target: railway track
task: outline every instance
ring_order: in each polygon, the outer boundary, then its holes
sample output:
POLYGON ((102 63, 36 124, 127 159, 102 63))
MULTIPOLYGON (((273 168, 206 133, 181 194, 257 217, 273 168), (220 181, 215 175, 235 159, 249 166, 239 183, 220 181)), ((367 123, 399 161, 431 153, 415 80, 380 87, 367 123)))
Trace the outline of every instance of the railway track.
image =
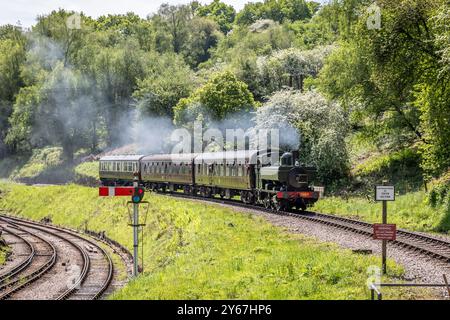
MULTIPOLYGON (((23 292, 27 290, 37 290, 37 280, 42 278, 56 268, 55 260, 62 264, 69 273, 62 278, 67 282, 63 288, 59 283, 59 289, 53 293, 51 299, 60 300, 64 299, 91 300, 100 298, 112 282, 114 272, 114 268, 111 257, 101 246, 71 230, 41 224, 31 221, 0 215, 0 222, 5 231, 25 243, 29 248, 26 258, 6 273, 1 275, 0 279, 18 279, 21 286, 12 284, 11 280, 5 283, 6 292, 0 291, 0 299, 20 299, 23 292), (38 264, 37 259, 43 254, 37 254, 36 244, 24 237, 33 237, 45 242, 53 250, 52 259, 53 263, 46 264, 45 270, 41 267, 39 272, 31 272, 32 276, 28 276, 30 266, 38 264), (72 251, 78 253, 76 258, 72 252, 71 270, 67 270, 69 260, 64 256, 66 248, 70 246, 72 251), (13 229, 20 230, 22 234, 16 233, 13 229), (55 247, 52 243, 59 243, 59 247, 55 247), (60 245, 64 243, 65 247, 60 245)), ((42 279, 41 286, 47 279, 42 279)))
POLYGON ((0 275, 0 299, 6 299, 18 291, 33 283, 50 270, 56 264, 57 252, 55 246, 44 238, 35 233, 29 232, 14 224, 5 224, 3 220, 0 220, 2 229, 7 234, 14 237, 25 244, 29 248, 29 252, 24 259, 10 269, 0 275))
MULTIPOLYGON (((165 194, 175 197, 205 201, 241 207, 249 209, 261 211, 284 216, 288 216, 336 228, 369 237, 373 237, 373 225, 369 223, 361 221, 332 215, 307 211, 301 213, 296 213, 284 211, 277 211, 254 205, 245 204, 237 200, 232 200, 216 198, 206 198, 188 195, 182 193, 170 192, 165 194)), ((393 241, 387 241, 391 244, 448 264, 450 264, 450 241, 429 235, 398 229, 397 232, 397 239, 393 241)))

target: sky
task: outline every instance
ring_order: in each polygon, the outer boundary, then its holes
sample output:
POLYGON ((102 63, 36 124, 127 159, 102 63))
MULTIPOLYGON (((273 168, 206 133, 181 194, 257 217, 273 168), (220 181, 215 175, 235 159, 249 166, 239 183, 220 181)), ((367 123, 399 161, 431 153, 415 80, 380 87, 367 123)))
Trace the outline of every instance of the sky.
MULTIPOLYGON (((82 12, 89 16, 96 18, 101 15, 126 13, 131 11, 144 18, 149 14, 156 12, 159 6, 163 3, 176 4, 189 3, 191 0, 0 0, 0 25, 7 24, 11 24, 16 25, 19 20, 23 27, 29 27, 35 24, 37 15, 50 13, 53 10, 60 8, 82 12)), ((251 1, 237 0, 221 0, 232 6, 238 11, 244 7, 245 3, 251 1)), ((202 4, 210 3, 213 0, 200 0, 202 4)), ((252 0, 252 2, 257 2, 260 0, 252 0)))
MULTIPOLYGON (((188 3, 192 0, 0 0, 0 25, 7 24, 17 25, 19 20, 22 27, 29 27, 35 24, 37 15, 47 14, 54 10, 61 8, 80 12, 81 11, 87 15, 96 18, 99 16, 109 14, 121 14, 129 12, 133 12, 144 18, 149 14, 156 12, 159 7, 162 3, 179 4, 188 3)), ((220 0, 232 6, 238 11, 242 9, 247 2, 259 2, 263 0, 220 0)), ((199 2, 203 4, 209 3, 213 0, 200 0, 199 2)), ((328 0, 315 0, 324 3, 328 0)))

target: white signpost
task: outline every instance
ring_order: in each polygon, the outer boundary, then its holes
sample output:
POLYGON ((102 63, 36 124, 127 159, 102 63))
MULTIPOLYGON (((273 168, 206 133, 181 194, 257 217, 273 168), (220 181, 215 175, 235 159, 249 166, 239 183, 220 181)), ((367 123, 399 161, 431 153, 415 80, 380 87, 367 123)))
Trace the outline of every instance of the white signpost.
MULTIPOLYGON (((387 201, 395 201, 395 190, 394 186, 390 186, 386 185, 387 181, 383 181, 383 185, 377 185, 375 189, 375 201, 382 201, 382 224, 380 225, 374 226, 374 236, 376 232, 375 228, 386 227, 388 227, 387 222, 387 201)), ((387 271, 387 266, 386 262, 387 258, 387 240, 383 238, 382 243, 382 271, 384 275, 387 271)))
POLYGON ((395 190, 394 186, 389 186, 377 185, 376 188, 375 200, 378 201, 395 201, 395 190))

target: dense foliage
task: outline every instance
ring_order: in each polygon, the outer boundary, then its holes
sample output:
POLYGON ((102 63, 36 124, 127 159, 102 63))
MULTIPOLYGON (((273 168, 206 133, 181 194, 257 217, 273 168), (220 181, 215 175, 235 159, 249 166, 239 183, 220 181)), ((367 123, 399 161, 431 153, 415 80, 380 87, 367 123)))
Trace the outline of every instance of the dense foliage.
POLYGON ((80 14, 80 28, 75 28, 66 22, 76 13, 59 10, 38 17, 36 24, 29 30, 9 25, 0 26, 0 157, 31 155, 34 149, 51 146, 62 147, 64 157, 69 163, 80 150, 95 152, 129 142, 123 140, 124 127, 132 121, 151 118, 167 118, 175 124, 190 128, 189 121, 219 122, 240 113, 244 119, 254 118, 257 126, 276 127, 277 112, 284 116, 302 152, 302 161, 317 165, 321 181, 326 184, 346 177, 352 172, 368 172, 368 167, 350 171, 349 137, 356 134, 375 147, 380 155, 414 149, 414 162, 427 181, 448 171, 450 164, 450 35, 448 26, 450 6, 446 0, 378 0, 333 0, 326 4, 303 0, 269 0, 246 4, 240 12, 218 0, 205 5, 195 2, 177 5, 164 4, 152 15, 142 18, 133 13, 102 16, 96 19, 80 14), (373 28, 368 24, 377 12, 373 6, 379 7, 381 28, 373 28))

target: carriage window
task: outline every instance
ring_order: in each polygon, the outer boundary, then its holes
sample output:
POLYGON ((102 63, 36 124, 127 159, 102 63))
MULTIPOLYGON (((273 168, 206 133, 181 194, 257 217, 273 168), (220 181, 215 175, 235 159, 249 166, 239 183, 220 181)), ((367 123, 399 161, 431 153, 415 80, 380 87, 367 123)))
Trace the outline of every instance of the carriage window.
POLYGON ((242 165, 239 165, 238 168, 238 174, 239 176, 243 176, 243 169, 242 165))

